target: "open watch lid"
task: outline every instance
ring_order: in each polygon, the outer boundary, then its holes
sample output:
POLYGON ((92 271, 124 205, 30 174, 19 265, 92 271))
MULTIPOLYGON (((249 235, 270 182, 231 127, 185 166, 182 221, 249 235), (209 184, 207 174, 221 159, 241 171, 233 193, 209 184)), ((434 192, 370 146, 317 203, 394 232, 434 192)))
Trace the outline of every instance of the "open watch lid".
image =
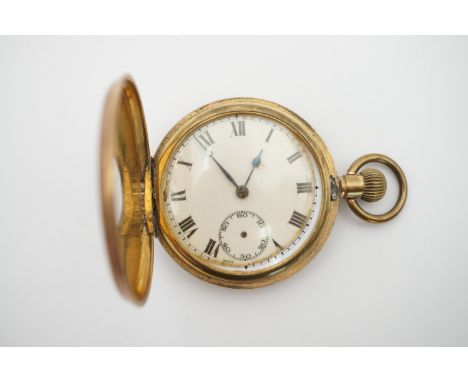
POLYGON ((103 115, 100 158, 101 201, 108 254, 116 284, 124 295, 135 303, 141 304, 145 302, 150 288, 153 265, 154 237, 152 186, 152 170, 145 118, 140 98, 134 81, 129 77, 123 77, 113 85, 107 96, 103 115))

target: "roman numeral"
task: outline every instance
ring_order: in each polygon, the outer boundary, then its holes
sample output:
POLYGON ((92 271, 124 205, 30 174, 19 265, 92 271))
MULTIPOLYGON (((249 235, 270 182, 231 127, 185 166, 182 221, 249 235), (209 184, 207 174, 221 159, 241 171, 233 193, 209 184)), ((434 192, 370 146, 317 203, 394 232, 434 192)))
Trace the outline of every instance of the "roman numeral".
MULTIPOLYGON (((191 216, 188 216, 187 218, 178 223, 178 224, 180 228, 184 233, 188 230, 196 225, 196 224, 191 216)), ((195 232, 191 231, 190 236, 195 232)))
POLYGON ((218 254, 220 245, 219 243, 215 249, 216 241, 210 238, 208 243, 204 251, 206 254, 211 255, 213 251, 215 248, 213 256, 216 258, 218 254))
POLYGON ((171 193, 171 200, 174 201, 181 201, 186 200, 186 192, 184 189, 183 191, 175 192, 171 193))
POLYGON ((274 131, 274 129, 273 130, 272 128, 267 136, 266 140, 264 141, 268 143, 274 131))
POLYGON ((289 157, 287 159, 290 164, 291 164, 302 156, 301 155, 299 152, 297 152, 295 153, 289 157))
POLYGON ((186 236, 188 238, 189 238, 199 229, 196 227, 191 230, 190 229, 196 225, 192 217, 190 216, 183 220, 179 223, 178 224, 180 228, 184 233, 190 230, 186 236))
POLYGON ((209 132, 210 131, 205 131, 205 132, 198 135, 199 136, 195 135, 195 138, 198 142, 203 148, 205 151, 210 145, 214 144, 214 142, 209 132))
MULTIPOLYGON (((236 136, 245 136, 246 134, 245 125, 245 121, 236 121, 232 121, 231 123, 233 130, 233 134, 236 136), (236 122, 237 122, 237 128, 236 126, 236 122)), ((232 137, 232 134, 231 135, 232 137)))
POLYGON ((304 193, 311 193, 312 191, 312 186, 311 182, 309 182, 301 183, 297 182, 297 194, 304 193))
POLYGON ((178 163, 176 164, 180 164, 186 166, 187 166, 187 168, 191 169, 192 167, 192 163, 187 162, 180 160, 176 162, 178 163))
POLYGON ((280 251, 284 250, 283 249, 283 247, 277 242, 273 239, 272 239, 274 246, 280 251))
POLYGON ((289 224, 293 225, 299 228, 302 228, 306 222, 307 221, 307 217, 304 215, 296 211, 294 211, 289 221, 289 224))
POLYGON ((199 228, 195 228, 193 229, 186 235, 188 239, 189 238, 198 230, 198 229, 199 228))

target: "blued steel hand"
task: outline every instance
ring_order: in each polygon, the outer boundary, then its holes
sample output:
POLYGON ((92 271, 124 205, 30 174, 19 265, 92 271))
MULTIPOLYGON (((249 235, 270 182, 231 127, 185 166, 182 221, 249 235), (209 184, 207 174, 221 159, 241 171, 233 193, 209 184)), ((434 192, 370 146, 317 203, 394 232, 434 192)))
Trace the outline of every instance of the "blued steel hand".
POLYGON ((261 157, 263 150, 262 148, 261 150, 257 156, 252 160, 252 168, 248 177, 244 185, 246 187, 248 183, 255 168, 259 167, 259 166, 261 163, 261 157))

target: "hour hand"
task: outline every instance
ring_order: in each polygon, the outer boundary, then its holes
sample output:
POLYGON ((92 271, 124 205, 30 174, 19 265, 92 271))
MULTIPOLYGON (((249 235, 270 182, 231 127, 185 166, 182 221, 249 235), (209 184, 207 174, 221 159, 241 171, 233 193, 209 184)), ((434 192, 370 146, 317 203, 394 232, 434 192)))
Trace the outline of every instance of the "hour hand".
POLYGON ((259 167, 261 163, 261 156, 263 152, 263 149, 261 149, 261 150, 257 156, 252 160, 252 168, 246 181, 244 185, 245 186, 247 186, 248 183, 255 168, 259 167))

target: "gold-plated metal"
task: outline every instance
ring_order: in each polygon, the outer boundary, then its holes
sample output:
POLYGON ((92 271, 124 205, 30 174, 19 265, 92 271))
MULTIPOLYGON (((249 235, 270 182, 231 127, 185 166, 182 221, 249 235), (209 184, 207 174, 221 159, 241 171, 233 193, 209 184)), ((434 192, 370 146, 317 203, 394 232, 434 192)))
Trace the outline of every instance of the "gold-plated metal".
POLYGON ((340 178, 341 196, 346 199, 348 204, 355 214, 361 218, 372 223, 380 223, 388 221, 397 216, 405 204, 407 196, 407 183, 406 178, 402 170, 396 162, 387 156, 380 154, 369 154, 361 157, 354 161, 348 170, 348 173, 340 178), (387 184, 384 176, 379 170, 370 168, 363 170, 359 175, 358 172, 364 165, 377 162, 383 164, 390 168, 397 178, 399 183, 399 196, 397 201, 393 208, 386 213, 378 215, 367 212, 359 205, 356 199, 361 198, 366 201, 373 202, 380 200, 385 195, 387 184))
POLYGON ((382 172, 377 169, 373 168, 368 168, 359 173, 363 176, 364 184, 364 190, 361 199, 367 202, 375 202, 381 200, 384 196, 386 192, 387 186, 386 179, 382 172))
POLYGON ((360 198, 368 202, 375 202, 383 198, 386 192, 387 186, 385 177, 379 169, 372 168, 368 168, 357 174, 348 174, 339 178, 341 191, 340 195, 344 198, 349 199, 356 199, 360 198))
POLYGON ((349 199, 356 199, 362 196, 364 192, 365 185, 363 176, 359 174, 349 174, 343 176, 339 178, 341 191, 340 195, 344 198, 349 199))
POLYGON ((123 294, 135 303, 144 303, 147 297, 151 282, 153 263, 153 244, 154 240, 151 161, 144 115, 139 95, 131 78, 125 76, 111 88, 107 96, 102 126, 100 166, 101 178, 101 197, 104 225, 109 258, 116 283, 123 294), (121 217, 116 219, 116 196, 115 177, 120 175, 115 173, 116 166, 120 174, 122 197, 121 217))
POLYGON ((214 102, 197 109, 178 122, 163 140, 154 157, 155 171, 155 178, 154 189, 159 191, 156 200, 158 214, 156 227, 159 239, 166 250, 183 268, 199 278, 214 284, 234 288, 253 288, 265 286, 287 278, 300 270, 312 260, 324 244, 330 232, 336 217, 339 200, 332 200, 331 194, 330 179, 336 179, 336 173, 332 158, 324 143, 308 123, 294 113, 279 105, 268 101, 252 98, 233 98, 214 102), (245 114, 262 116, 275 120, 290 130, 311 152, 316 159, 322 180, 324 185, 321 190, 323 203, 314 233, 304 242, 295 255, 267 270, 262 270, 246 275, 239 271, 221 271, 197 260, 196 256, 190 254, 181 246, 171 227, 170 222, 163 209, 166 183, 166 170, 174 153, 190 134, 201 126, 212 120, 235 114, 245 114))

